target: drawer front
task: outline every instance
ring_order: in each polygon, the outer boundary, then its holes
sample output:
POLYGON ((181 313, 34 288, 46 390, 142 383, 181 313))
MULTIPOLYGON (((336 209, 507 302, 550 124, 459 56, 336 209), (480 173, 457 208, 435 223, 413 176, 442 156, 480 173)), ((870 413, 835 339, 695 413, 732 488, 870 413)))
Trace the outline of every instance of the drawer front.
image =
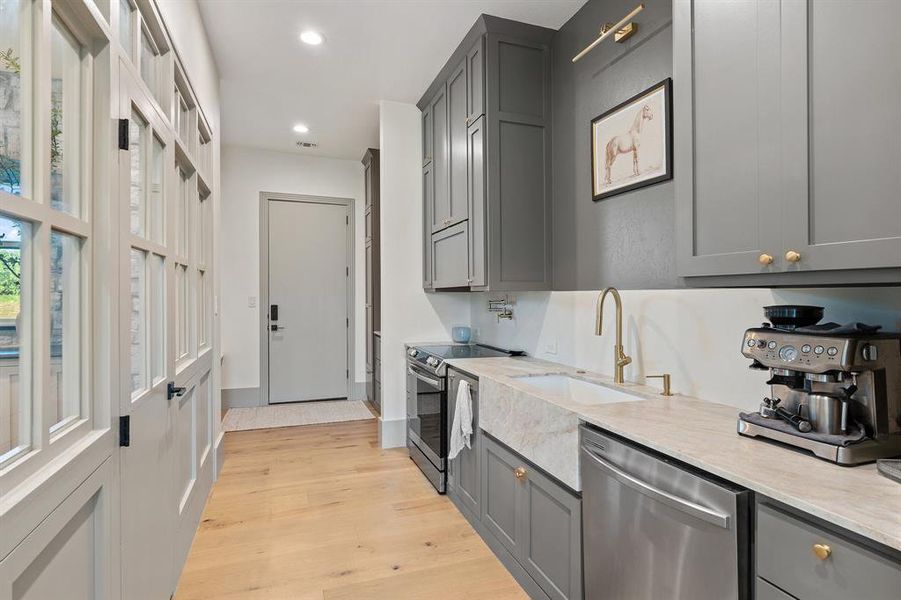
POLYGON ((756 584, 756 589, 755 600, 795 600, 794 597, 784 592, 763 579, 757 577, 756 584))
POLYGON ((819 600, 830 600, 898 598, 901 593, 901 564, 832 533, 764 504, 759 504, 757 511, 757 574, 794 596, 819 600), (821 559, 814 554, 814 545, 826 545, 830 551, 828 557, 821 559))

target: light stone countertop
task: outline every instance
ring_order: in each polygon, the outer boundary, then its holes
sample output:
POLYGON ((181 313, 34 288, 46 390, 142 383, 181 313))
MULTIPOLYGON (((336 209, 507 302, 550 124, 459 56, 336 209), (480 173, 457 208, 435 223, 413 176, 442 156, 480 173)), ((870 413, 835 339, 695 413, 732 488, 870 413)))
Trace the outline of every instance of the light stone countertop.
POLYGON ((573 423, 587 422, 700 469, 774 499, 897 550, 901 550, 901 484, 879 475, 874 464, 844 468, 806 454, 736 434, 738 408, 679 395, 661 397, 657 388, 634 384, 616 385, 608 377, 533 358, 448 359, 450 365, 480 378, 480 427, 578 491, 578 446, 572 447, 573 423), (514 377, 564 373, 647 398, 642 401, 589 406, 573 402, 560 395, 537 390, 514 377))

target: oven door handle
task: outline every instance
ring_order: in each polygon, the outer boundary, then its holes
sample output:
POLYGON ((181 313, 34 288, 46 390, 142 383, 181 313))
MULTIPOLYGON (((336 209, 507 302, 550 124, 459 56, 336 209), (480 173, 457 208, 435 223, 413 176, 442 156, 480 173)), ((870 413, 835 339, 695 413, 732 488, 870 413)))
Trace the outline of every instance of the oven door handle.
POLYGON ((603 459, 587 445, 582 444, 583 453, 593 460, 596 466, 621 483, 637 492, 680 511, 693 516, 706 522, 726 529, 730 529, 730 516, 708 508, 660 489, 622 470, 603 459))
POLYGON ((442 391, 444 386, 443 386, 442 382, 436 379, 430 378, 425 376, 421 374, 415 369, 412 366, 408 365, 408 372, 415 377, 420 380, 442 391))

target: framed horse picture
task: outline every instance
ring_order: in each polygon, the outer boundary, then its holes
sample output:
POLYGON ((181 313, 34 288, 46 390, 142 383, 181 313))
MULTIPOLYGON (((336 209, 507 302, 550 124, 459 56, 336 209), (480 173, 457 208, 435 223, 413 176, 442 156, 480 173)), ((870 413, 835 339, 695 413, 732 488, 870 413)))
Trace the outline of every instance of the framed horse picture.
POLYGON ((667 78, 593 119, 591 123, 592 183, 593 200, 597 201, 615 195, 667 180, 672 179, 672 80, 667 78))

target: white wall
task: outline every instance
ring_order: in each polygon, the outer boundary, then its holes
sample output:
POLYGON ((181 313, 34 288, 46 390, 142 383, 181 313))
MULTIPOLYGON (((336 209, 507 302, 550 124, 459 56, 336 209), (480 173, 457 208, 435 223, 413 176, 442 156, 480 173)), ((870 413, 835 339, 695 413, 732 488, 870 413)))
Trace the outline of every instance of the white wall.
MULTIPOLYGON (((646 374, 673 373, 673 391, 748 409, 755 409, 766 392, 766 374, 748 369, 749 361, 740 354, 743 331, 764 322, 762 307, 771 304, 812 304, 826 307, 825 320, 843 323, 857 321, 883 325, 886 329, 901 330, 901 288, 843 288, 839 289, 788 290, 754 289, 642 290, 622 290, 625 350, 634 360, 625 370, 625 380, 642 382, 646 374)), ((615 317, 612 298, 608 297, 605 312, 604 333, 600 338, 594 335, 595 304, 599 292, 532 292, 515 294, 514 320, 497 323, 496 315, 487 311, 487 301, 491 294, 472 294, 472 317, 478 340, 508 348, 523 349, 530 355, 612 376, 615 317)), ((649 380, 649 384, 659 386, 659 380, 649 380)))
POLYGON ((467 294, 426 294, 422 289, 422 222, 421 159, 421 113, 415 105, 383 101, 380 105, 381 300, 382 361, 383 393, 381 435, 383 447, 404 445, 405 393, 405 360, 403 346, 405 342, 450 340, 450 327, 470 322, 470 301, 467 294))
POLYGON ((355 199, 355 255, 354 260, 355 312, 354 377, 359 384, 365 380, 364 314, 365 293, 364 234, 364 190, 363 167, 360 161, 324 158, 240 147, 224 146, 222 152, 222 288, 221 310, 222 316, 223 388, 258 388, 260 384, 259 303, 260 292, 259 267, 259 231, 260 191, 348 198, 355 199), (256 297, 256 307, 249 307, 249 297, 256 297))

